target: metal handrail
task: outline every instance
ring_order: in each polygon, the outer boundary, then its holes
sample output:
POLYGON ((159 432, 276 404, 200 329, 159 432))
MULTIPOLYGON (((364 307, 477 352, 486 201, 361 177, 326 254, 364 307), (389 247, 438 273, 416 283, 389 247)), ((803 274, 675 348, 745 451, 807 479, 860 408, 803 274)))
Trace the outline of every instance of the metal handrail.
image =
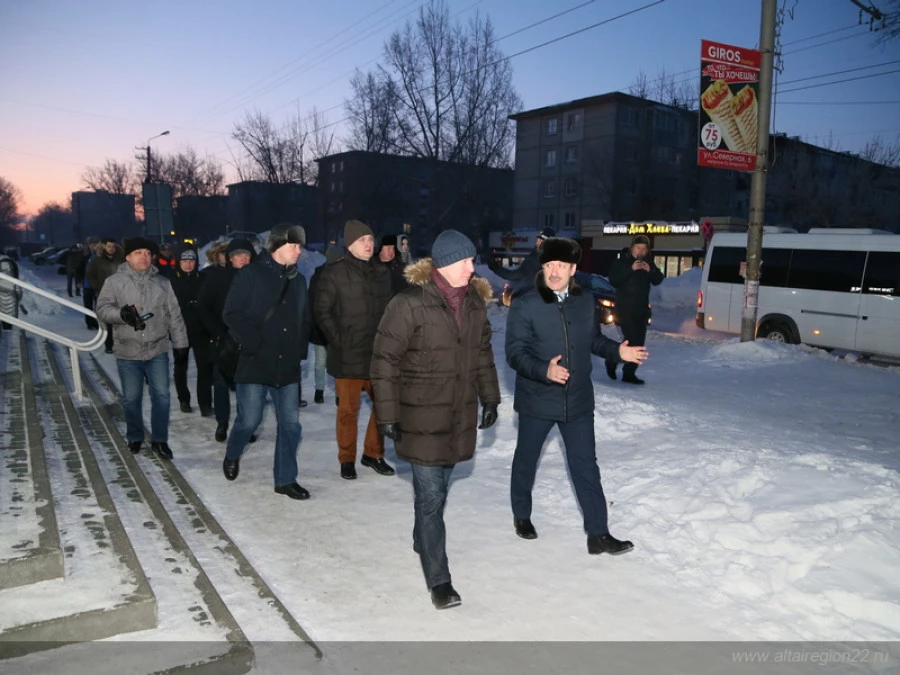
POLYGON ((0 272, 0 281, 4 281, 23 288, 68 307, 96 320, 98 324, 97 334, 90 340, 82 342, 77 341, 13 316, 0 312, 0 320, 11 324, 69 348, 73 376, 74 398, 79 402, 83 401, 80 367, 77 351, 91 351, 97 348, 105 342, 107 335, 106 325, 98 320, 95 312, 34 285, 0 272))

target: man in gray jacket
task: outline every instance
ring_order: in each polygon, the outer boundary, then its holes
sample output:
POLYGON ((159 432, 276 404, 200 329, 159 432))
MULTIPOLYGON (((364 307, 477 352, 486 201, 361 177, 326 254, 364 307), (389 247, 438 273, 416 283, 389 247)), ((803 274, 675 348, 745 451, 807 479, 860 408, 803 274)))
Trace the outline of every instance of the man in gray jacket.
POLYGON ((173 454, 167 443, 170 407, 169 365, 168 348, 170 336, 176 356, 187 352, 189 344, 186 329, 177 299, 168 280, 151 263, 158 247, 154 242, 138 237, 124 241, 125 262, 105 282, 97 300, 96 312, 99 319, 114 327, 114 351, 122 389, 122 400, 127 426, 126 438, 130 451, 140 453, 144 436, 142 412, 143 383, 148 380, 151 400, 151 449, 164 459, 172 459, 173 454))

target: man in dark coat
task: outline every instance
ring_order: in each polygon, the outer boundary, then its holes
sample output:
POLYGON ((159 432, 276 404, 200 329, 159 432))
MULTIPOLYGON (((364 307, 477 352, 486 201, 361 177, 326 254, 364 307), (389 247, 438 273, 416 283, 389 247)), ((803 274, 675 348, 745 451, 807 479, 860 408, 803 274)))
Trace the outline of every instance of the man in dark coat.
MULTIPOLYGON (((99 243, 93 245, 94 251, 87 264, 83 286, 85 308, 89 303, 92 310, 96 298, 102 290, 105 281, 116 272, 125 259, 123 248, 119 246, 113 237, 103 237, 99 243)), ((111 324, 107 326, 106 353, 113 353, 114 332, 111 324)))
POLYGON ((82 252, 82 247, 80 243, 76 243, 71 246, 66 253, 65 260, 65 268, 67 280, 67 289, 68 297, 73 297, 73 284, 74 286, 74 296, 80 296, 85 270, 85 261, 82 252))
POLYGON ((491 256, 487 257, 488 266, 495 275, 512 282, 512 298, 516 298, 533 288, 535 276, 541 270, 540 255, 543 242, 547 239, 555 236, 555 229, 546 226, 536 236, 534 250, 525 257, 518 267, 511 269, 505 269, 491 256))
POLYGON ((223 471, 229 481, 238 477, 241 455, 262 418, 267 396, 272 399, 277 425, 273 470, 275 492, 297 500, 309 499, 310 493, 297 483, 297 453, 302 431, 298 411, 301 362, 307 356, 309 333, 309 308, 306 282, 296 264, 306 240, 304 229, 300 225, 280 224, 271 229, 265 251, 234 278, 227 296, 223 316, 229 332, 241 347, 235 377, 238 414, 227 443, 223 471))
MULTIPOLYGON (((335 262, 326 265, 316 290, 314 310, 316 322, 327 342, 327 372, 335 378, 335 391, 338 401, 336 431, 341 477, 350 480, 357 478, 356 468, 358 421, 361 395, 364 391, 374 401, 370 376, 370 365, 375 334, 391 293, 390 278, 384 267, 373 262, 374 237, 370 228, 360 221, 350 220, 345 224, 344 237, 347 254, 335 262)), ((377 428, 374 406, 367 427, 361 464, 371 468, 381 475, 394 475, 394 470, 384 460, 384 440, 377 428)))
POLYGON ((491 344, 492 331, 487 316, 486 301, 493 295, 487 280, 473 278, 475 248, 471 241, 456 230, 446 230, 435 239, 431 256, 405 268, 410 287, 391 300, 380 323, 374 345, 371 370, 379 428, 394 441, 398 456, 412 463, 415 498, 414 550, 418 552, 434 606, 439 610, 458 605, 462 600, 452 585, 446 553, 446 537, 443 515, 451 474, 456 464, 474 455, 479 398, 483 407, 481 429, 487 429, 496 422, 500 393, 491 344))
POLYGON ((574 279, 575 269, 582 255, 578 242, 563 238, 548 238, 541 251, 542 272, 537 276, 534 289, 523 295, 509 308, 506 335, 506 355, 508 364, 516 371, 514 408, 519 414, 518 434, 511 475, 511 500, 516 534, 525 539, 536 539, 537 533, 531 521, 532 503, 531 493, 543 444, 553 426, 558 426, 565 445, 570 477, 583 515, 589 553, 622 553, 634 547, 630 542, 617 540, 609 533, 606 504, 596 460, 594 428, 594 395, 591 375, 593 354, 615 361, 641 362, 648 356, 645 347, 631 347, 627 341, 620 344, 603 336, 595 321, 593 295, 584 292, 574 279))
MULTIPOLYGON (((608 276, 610 282, 616 289, 616 317, 624 338, 631 346, 641 346, 645 344, 647 328, 650 317, 649 293, 651 285, 658 285, 664 280, 664 275, 654 263, 650 255, 649 238, 644 235, 637 235, 633 238, 629 251, 613 263, 608 276)), ((624 363, 622 381, 638 385, 644 384, 644 380, 636 377, 637 363, 624 363)), ((611 379, 616 380, 616 361, 606 360, 606 373, 611 379)))
MULTIPOLYGON (((235 373, 225 364, 228 374, 223 371, 222 357, 233 357, 236 366, 236 343, 230 337, 223 316, 227 296, 233 281, 239 271, 255 260, 256 254, 253 245, 246 239, 235 238, 228 242, 225 249, 226 264, 222 266, 215 265, 206 267, 201 274, 205 277, 201 286, 197 306, 197 313, 201 324, 211 344, 211 355, 214 361, 213 374, 213 404, 217 427, 215 433, 215 440, 222 443, 226 441, 230 420, 230 392, 234 387, 233 377, 235 373)), ((251 442, 256 439, 251 436, 251 442)))
MULTIPOLYGON (((210 349, 210 339, 202 325, 197 307, 200 292, 203 280, 197 268, 198 258, 197 250, 193 245, 185 243, 176 247, 177 267, 169 279, 177 298, 187 329, 190 349, 194 354, 194 359, 197 371, 196 388, 197 402, 203 417, 213 416, 211 388, 212 388, 212 363, 210 349)), ((182 413, 192 413, 190 390, 187 383, 188 353, 182 353, 174 362, 174 381, 182 413)))
POLYGON ((376 263, 384 266, 391 278, 391 292, 392 296, 405 289, 408 285, 404 275, 404 271, 405 265, 397 254, 397 237, 392 234, 385 234, 381 240, 381 245, 376 257, 376 263))

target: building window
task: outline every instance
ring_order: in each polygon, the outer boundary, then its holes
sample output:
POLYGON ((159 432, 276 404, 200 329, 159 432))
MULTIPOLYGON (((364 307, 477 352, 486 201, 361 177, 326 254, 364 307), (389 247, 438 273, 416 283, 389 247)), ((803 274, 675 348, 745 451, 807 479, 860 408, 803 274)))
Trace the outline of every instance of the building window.
POLYGON ((334 193, 335 192, 336 192, 337 187, 337 183, 336 181, 332 181, 330 184, 330 192, 334 193))
POLYGON ((544 198, 553 198, 555 195, 555 180, 550 180, 545 182, 544 189, 544 198))
POLYGON ((339 181, 338 184, 338 193, 343 193, 344 189, 344 183, 343 181, 339 181))
POLYGON ((554 148, 546 151, 545 156, 545 167, 552 167, 556 166, 557 160, 557 152, 554 148))
POLYGON ((576 226, 576 214, 573 212, 568 212, 564 214, 564 226, 566 230, 574 230, 576 226))
POLYGON ((575 130, 581 126, 581 112, 569 112, 566 117, 566 126, 567 130, 575 130))
POLYGON ((546 135, 554 135, 558 133, 558 118, 551 118, 546 121, 546 135))
POLYGON ((576 178, 570 177, 565 179, 564 186, 564 193, 566 197, 574 197, 577 193, 577 183, 576 178))
POLYGON ((549 213, 543 215, 542 220, 542 227, 548 227, 552 228, 555 227, 555 214, 549 213))
POLYGON ((566 163, 574 163, 578 161, 578 157, 579 155, 578 150, 578 146, 568 146, 566 149, 566 163))
POLYGON ((341 160, 334 163, 334 172, 342 172, 344 168, 344 164, 342 160, 341 160))
POLYGON ((637 129, 640 127, 640 120, 639 111, 635 108, 628 107, 625 111, 624 123, 625 127, 637 129))

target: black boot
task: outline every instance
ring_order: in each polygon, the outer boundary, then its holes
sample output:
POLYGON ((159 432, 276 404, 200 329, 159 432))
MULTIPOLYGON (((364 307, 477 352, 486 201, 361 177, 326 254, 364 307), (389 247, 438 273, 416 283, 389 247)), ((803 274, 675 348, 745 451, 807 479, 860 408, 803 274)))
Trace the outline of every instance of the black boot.
POLYGON ((365 455, 363 455, 361 459, 361 465, 371 468, 381 475, 390 476, 395 475, 395 470, 388 464, 387 464, 383 458, 376 458, 365 455))
POLYGON ((625 375, 623 374, 622 382, 638 385, 642 385, 645 384, 645 380, 638 378, 635 374, 625 375))
POLYGON ((514 525, 516 534, 521 538, 529 540, 536 539, 538 535, 530 519, 514 519, 514 525))
POLYGON ((324 403, 324 392, 320 389, 315 389, 314 401, 316 404, 320 404, 324 403))
POLYGON ((142 441, 129 441, 128 444, 129 450, 134 454, 140 454, 142 446, 142 441))
POLYGON ((605 364, 606 368, 606 372, 609 378, 613 380, 617 379, 616 371, 617 367, 616 363, 610 361, 606 361, 605 364))
POLYGON ((152 442, 151 447, 152 451, 159 455, 162 459, 169 460, 173 460, 173 454, 171 450, 166 442, 152 442))
POLYGON ((274 491, 278 494, 284 495, 296 500, 304 500, 310 498, 310 493, 303 487, 296 483, 291 483, 284 485, 275 487, 274 491))
POLYGON ((227 438, 228 426, 228 422, 219 422, 216 429, 215 434, 215 439, 217 442, 224 443, 227 438))
POLYGON ((192 413, 193 411, 189 401, 183 399, 180 403, 180 409, 182 413, 192 413))
POLYGON ((461 604, 461 598, 457 591, 451 586, 453 585, 449 582, 438 585, 431 589, 431 596, 434 607, 439 610, 455 607, 461 604))
POLYGON ((223 472, 227 480, 233 481, 239 476, 239 459, 233 460, 226 458, 223 461, 223 472))
POLYGON ((635 545, 630 541, 622 541, 615 538, 608 533, 599 535, 587 535, 587 541, 588 551, 591 555, 606 553, 613 555, 621 554, 633 549, 635 545))
POLYGON ((349 480, 353 480, 357 479, 357 473, 355 469, 355 462, 343 462, 340 466, 340 474, 342 478, 349 480))

